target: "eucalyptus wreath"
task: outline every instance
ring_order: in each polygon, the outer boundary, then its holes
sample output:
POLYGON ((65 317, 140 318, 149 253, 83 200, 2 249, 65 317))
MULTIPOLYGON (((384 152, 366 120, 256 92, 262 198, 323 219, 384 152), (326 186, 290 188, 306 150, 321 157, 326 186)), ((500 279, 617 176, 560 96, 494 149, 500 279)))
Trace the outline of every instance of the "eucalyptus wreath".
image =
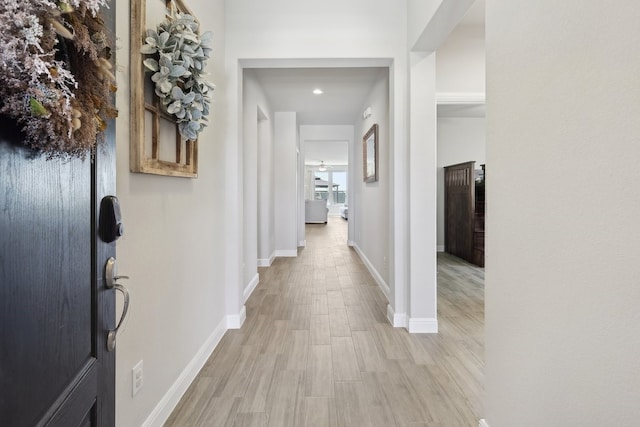
POLYGON ((50 157, 84 157, 93 150, 102 137, 108 121, 117 115, 112 94, 116 89, 115 77, 109 60, 111 55, 109 35, 103 21, 98 14, 100 9, 107 6, 107 0, 0 0, 0 113, 16 121, 23 133, 25 144, 50 157))
POLYGON ((199 24, 192 15, 172 10, 165 20, 157 26, 157 30, 147 30, 145 43, 140 51, 149 57, 144 60, 144 65, 147 70, 153 72, 151 79, 155 86, 155 92, 166 112, 174 117, 178 125, 179 133, 187 140, 195 140, 207 124, 210 110, 211 92, 216 87, 204 78, 204 68, 212 50, 212 34, 209 30, 200 36, 198 32, 199 24))

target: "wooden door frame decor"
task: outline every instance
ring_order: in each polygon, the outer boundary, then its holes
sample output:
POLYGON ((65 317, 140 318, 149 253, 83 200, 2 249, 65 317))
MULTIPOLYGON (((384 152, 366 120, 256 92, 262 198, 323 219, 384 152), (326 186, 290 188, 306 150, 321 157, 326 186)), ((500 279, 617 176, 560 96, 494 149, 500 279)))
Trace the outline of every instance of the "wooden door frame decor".
MULTIPOLYGON (((150 103, 145 99, 145 92, 150 90, 146 85, 145 68, 143 64, 144 55, 141 51, 146 37, 146 6, 147 0, 130 1, 131 12, 130 23, 131 36, 130 57, 130 106, 130 170, 133 172, 180 177, 197 178, 198 166, 198 140, 186 140, 180 135, 177 124, 173 118, 163 110, 158 98, 155 94, 151 94, 154 102, 150 103), (175 161, 160 158, 160 129, 162 121, 175 122, 175 161), (151 149, 145 146, 151 132, 151 149), (150 112, 151 120, 147 118, 150 112)), ((166 8, 174 8, 180 12, 193 15, 189 8, 180 0, 166 0, 166 8)))

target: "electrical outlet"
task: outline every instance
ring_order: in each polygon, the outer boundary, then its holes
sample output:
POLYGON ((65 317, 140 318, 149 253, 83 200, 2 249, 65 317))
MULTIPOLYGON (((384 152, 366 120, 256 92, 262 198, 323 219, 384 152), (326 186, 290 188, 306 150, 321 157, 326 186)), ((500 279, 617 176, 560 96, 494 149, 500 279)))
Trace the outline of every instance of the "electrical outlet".
POLYGON ((141 359, 132 369, 132 396, 136 395, 142 387, 144 383, 143 370, 143 362, 141 359))

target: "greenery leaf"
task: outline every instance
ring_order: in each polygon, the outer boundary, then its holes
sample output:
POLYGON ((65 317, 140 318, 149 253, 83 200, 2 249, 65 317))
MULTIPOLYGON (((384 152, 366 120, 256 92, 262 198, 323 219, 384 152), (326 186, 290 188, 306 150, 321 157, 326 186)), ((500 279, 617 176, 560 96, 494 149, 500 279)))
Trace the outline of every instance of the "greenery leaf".
POLYGON ((199 25, 192 15, 172 11, 172 15, 159 24, 155 30, 147 30, 145 44, 142 49, 143 53, 150 56, 143 61, 146 70, 153 72, 151 79, 155 86, 155 91, 164 110, 175 118, 181 136, 189 140, 195 140, 208 121, 209 107, 211 100, 210 92, 215 86, 204 79, 203 72, 212 50, 213 33, 208 31, 199 36, 198 29, 199 25))
POLYGON ((170 76, 175 77, 180 77, 184 75, 187 71, 183 66, 179 65, 174 65, 171 69, 170 76))
POLYGON ((179 112, 179 111, 183 109, 181 101, 180 102, 179 100, 172 103, 167 106, 167 112, 170 114, 175 114, 179 112))
POLYGON ((192 104, 194 101, 196 94, 193 92, 191 92, 183 96, 182 102, 185 104, 192 104))
POLYGON ((170 34, 167 32, 163 32, 159 34, 158 39, 158 46, 162 47, 166 45, 168 40, 169 40, 170 34))
POLYGON ((174 86, 171 91, 171 96, 172 98, 177 100, 181 100, 184 98, 184 94, 181 88, 177 86, 174 86))
POLYGON ((148 70, 156 72, 159 71, 159 66, 158 61, 152 58, 147 58, 149 59, 145 59, 143 63, 148 70))
POLYGON ((143 54, 148 55, 154 54, 158 51, 157 48, 148 44, 144 44, 146 45, 143 45, 140 52, 143 54))

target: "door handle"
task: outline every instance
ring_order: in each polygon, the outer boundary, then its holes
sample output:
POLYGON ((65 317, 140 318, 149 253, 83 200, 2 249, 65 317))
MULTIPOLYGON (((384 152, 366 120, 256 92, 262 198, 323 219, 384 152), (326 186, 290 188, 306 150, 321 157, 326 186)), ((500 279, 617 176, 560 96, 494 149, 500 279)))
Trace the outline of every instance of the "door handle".
POLYGON ((118 276, 116 272, 116 261, 114 257, 110 257, 107 261, 105 268, 105 284, 107 288, 111 289, 115 287, 117 280, 122 279, 129 279, 129 276, 118 276))
POLYGON ((120 327, 128 314, 129 300, 130 299, 128 290, 122 285, 116 283, 112 289, 122 292, 124 298, 124 302, 122 314, 120 319, 115 329, 109 331, 107 335, 107 350, 110 352, 115 349, 117 333, 118 333, 120 327))
POLYGON ((115 349, 117 335, 120 328, 128 313, 130 298, 128 290, 121 284, 117 283, 117 280, 122 279, 128 279, 128 276, 116 276, 115 259, 116 258, 110 257, 107 261, 105 268, 105 281, 106 287, 122 293, 124 298, 123 310, 120 319, 117 324, 115 329, 109 330, 107 336, 107 350, 110 352, 115 349))

